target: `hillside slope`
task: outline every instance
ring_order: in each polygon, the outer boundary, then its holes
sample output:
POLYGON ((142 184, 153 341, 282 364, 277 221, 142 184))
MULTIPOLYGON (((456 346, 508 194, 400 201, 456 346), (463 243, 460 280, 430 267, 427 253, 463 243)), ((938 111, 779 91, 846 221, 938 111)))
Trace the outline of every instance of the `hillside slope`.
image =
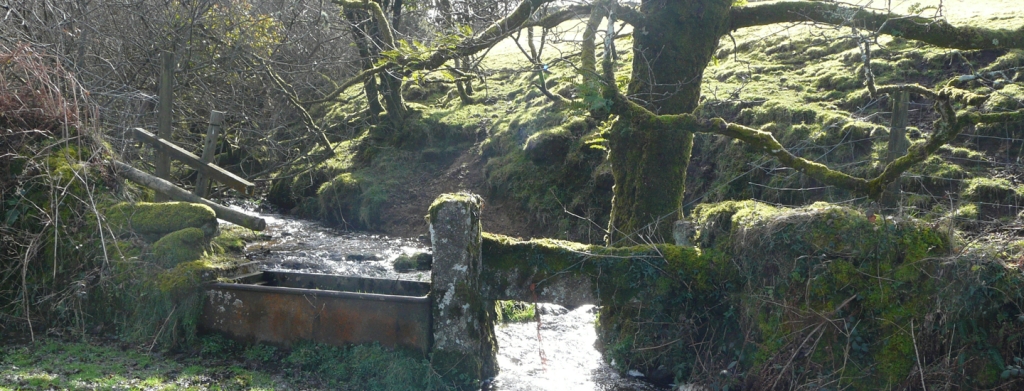
MULTIPOLYGON (((360 112, 364 103, 358 87, 347 91, 345 101, 322 109, 335 134, 353 134, 336 158, 275 182, 269 201, 297 213, 337 224, 407 236, 424 233, 426 227, 419 215, 437 194, 465 189, 484 195, 488 206, 484 229, 517 236, 543 236, 594 243, 602 242, 607 221, 612 182, 599 126, 584 117, 583 105, 562 108, 546 98, 537 86, 543 81, 549 92, 576 98, 578 78, 572 65, 579 54, 573 40, 578 38, 581 21, 572 21, 552 31, 544 47, 542 61, 547 68, 540 72, 524 55, 526 37, 520 37, 519 46, 511 38, 492 49, 481 64, 483 77, 475 81, 472 103, 461 100, 444 73, 413 74, 404 94, 414 110, 413 127, 398 140, 389 139, 381 125, 352 128, 344 122, 347 113, 360 112)), ((886 159, 891 100, 885 96, 873 100, 864 87, 863 34, 847 28, 823 29, 808 25, 743 29, 723 43, 705 76, 700 113, 771 131, 784 145, 799 155, 858 176, 876 176, 886 159)), ((1016 162, 1024 146, 1020 123, 975 126, 901 179, 900 213, 931 219, 956 217, 964 228, 1000 218, 1015 219, 1020 169, 1016 162)), ((722 136, 698 134, 688 174, 685 207, 688 211, 701 202, 754 199, 775 204, 799 206, 821 201, 870 206, 866 200, 792 172, 761 153, 722 136)), ((957 86, 992 97, 982 106, 991 113, 1023 107, 1022 51, 954 51, 885 36, 871 42, 871 69, 877 84, 917 83, 932 88, 965 75, 985 75, 957 86)), ((941 9, 954 23, 998 27, 1024 21, 1024 6, 996 0, 983 4, 956 2, 941 9)), ((931 130, 935 115, 927 98, 911 96, 909 138, 920 143, 931 130)), ((624 28, 616 42, 620 75, 628 75, 632 59, 630 29, 624 28)), ((936 9, 923 8, 922 15, 934 14, 936 9)))

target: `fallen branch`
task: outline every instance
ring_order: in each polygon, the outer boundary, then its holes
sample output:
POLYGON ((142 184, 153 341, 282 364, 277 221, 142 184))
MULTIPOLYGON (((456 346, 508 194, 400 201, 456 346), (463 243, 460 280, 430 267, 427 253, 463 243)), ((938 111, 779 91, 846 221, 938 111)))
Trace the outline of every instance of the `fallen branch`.
POLYGON ((123 162, 112 160, 111 164, 114 168, 115 173, 123 177, 153 190, 164 195, 173 200, 203 204, 213 209, 217 217, 224 220, 252 230, 259 231, 266 229, 266 223, 264 219, 258 216, 254 216, 241 211, 231 209, 195 195, 179 187, 168 181, 138 170, 123 162))

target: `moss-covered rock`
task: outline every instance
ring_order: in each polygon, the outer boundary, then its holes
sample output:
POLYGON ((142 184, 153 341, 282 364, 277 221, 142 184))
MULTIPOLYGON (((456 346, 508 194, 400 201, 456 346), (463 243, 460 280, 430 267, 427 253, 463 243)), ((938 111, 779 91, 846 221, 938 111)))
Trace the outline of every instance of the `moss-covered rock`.
POLYGON ((571 134, 567 129, 560 127, 554 129, 542 131, 535 134, 528 138, 523 148, 527 158, 537 164, 552 164, 559 163, 564 160, 573 142, 571 134))
POLYGON ((212 241, 213 249, 215 253, 227 252, 239 254, 244 251, 246 242, 253 240, 255 236, 252 231, 242 227, 233 225, 226 229, 221 229, 218 235, 212 241))
POLYGON ((105 211, 106 221, 113 230, 120 235, 135 233, 150 241, 155 241, 167 234, 187 228, 198 228, 208 238, 212 238, 217 232, 218 224, 215 212, 206 205, 181 202, 150 203, 143 202, 139 203, 118 203, 105 211))
POLYGON ((1016 84, 1009 84, 1000 90, 990 94, 988 98, 983 105, 983 109, 989 112, 998 112, 1015 111, 1024 108, 1024 86, 1016 84))
MULTIPOLYGON (((1019 158, 1024 150, 1024 143, 1016 136, 1024 125, 1024 120, 1004 123, 984 124, 976 125, 973 133, 978 136, 973 140, 978 149, 1012 161, 1019 158)), ((982 110, 993 113, 1014 111, 1024 109, 1024 87, 1020 83, 1007 85, 1001 89, 990 93, 989 97, 982 106, 982 110)))
POLYGON ((769 103, 756 107, 742 109, 739 113, 737 120, 738 122, 756 126, 769 123, 790 124, 813 123, 817 117, 818 111, 811 107, 805 105, 797 106, 792 106, 776 101, 769 101, 769 103))
POLYGON ((292 191, 292 181, 283 179, 275 179, 271 181, 270 188, 266 195, 266 200, 270 203, 286 210, 290 210, 296 207, 299 200, 295 196, 292 191))
POLYGON ((943 159, 939 156, 931 156, 924 161, 912 167, 901 183, 904 191, 939 194, 947 192, 959 192, 964 179, 970 178, 973 174, 962 166, 949 160, 943 159))
POLYGON ((1024 187, 1012 185, 1007 179, 997 178, 977 177, 966 181, 960 196, 963 201, 976 203, 979 209, 978 218, 987 219, 1009 216, 1015 216, 1021 209, 1019 205, 1024 201, 1024 187))
POLYGON ((712 204, 700 204, 695 208, 690 217, 698 228, 697 238, 702 247, 712 247, 719 239, 731 234, 734 225, 739 226, 750 225, 764 220, 781 212, 779 208, 752 200, 744 201, 729 201, 712 204))
POLYGON ((151 248, 153 261, 159 265, 166 268, 170 268, 182 263, 194 261, 200 259, 206 252, 206 248, 209 242, 206 237, 203 231, 199 228, 189 227, 171 233, 166 235, 154 243, 151 248))
POLYGON ((406 272, 416 270, 430 270, 433 258, 431 254, 427 253, 415 253, 417 254, 409 255, 403 254, 396 258, 393 263, 393 266, 396 271, 406 272))
POLYGON ((973 178, 965 182, 967 183, 961 194, 961 198, 968 201, 973 201, 993 203, 1012 203, 1018 198, 1022 196, 1020 189, 1012 185, 1007 179, 1001 178, 973 178))
POLYGON ((361 199, 362 189, 358 180, 352 173, 344 173, 323 184, 317 192, 322 219, 334 224, 340 224, 348 226, 359 227, 359 210, 361 199))

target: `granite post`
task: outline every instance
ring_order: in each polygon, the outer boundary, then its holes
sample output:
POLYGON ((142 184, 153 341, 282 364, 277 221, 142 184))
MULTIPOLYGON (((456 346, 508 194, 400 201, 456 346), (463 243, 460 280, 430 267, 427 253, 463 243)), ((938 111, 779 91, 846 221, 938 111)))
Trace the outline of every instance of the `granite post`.
POLYGON ((466 193, 440 195, 429 208, 428 219, 433 255, 431 296, 433 300, 433 339, 431 363, 440 374, 463 374, 482 381, 497 374, 496 356, 497 348, 494 331, 494 302, 482 296, 480 286, 482 230, 480 222, 481 197, 466 193))

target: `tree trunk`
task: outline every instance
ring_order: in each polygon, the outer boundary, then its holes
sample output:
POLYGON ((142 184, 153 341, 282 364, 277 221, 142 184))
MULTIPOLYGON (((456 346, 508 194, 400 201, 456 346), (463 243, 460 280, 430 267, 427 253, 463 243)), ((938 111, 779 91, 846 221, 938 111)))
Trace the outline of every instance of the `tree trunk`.
MULTIPOLYGON (((678 114, 691 112, 698 106, 703 72, 717 47, 720 36, 728 32, 729 12, 732 0, 643 0, 641 11, 645 18, 644 28, 634 31, 634 61, 628 94, 647 108, 658 114, 678 114)), ((662 127, 655 124, 637 124, 620 118, 609 137, 609 156, 615 181, 608 241, 608 245, 630 245, 636 242, 671 241, 672 222, 682 216, 681 206, 684 190, 686 169, 690 159, 692 140, 692 130, 662 127)))
MULTIPOLYGON (((395 132, 400 132, 404 127, 404 120, 407 114, 407 110, 406 105, 402 96, 402 89, 403 75, 399 71, 393 70, 389 70, 380 74, 380 92, 383 99, 387 114, 395 132)), ((388 49, 394 46, 396 42, 391 42, 393 39, 394 31, 381 31, 385 28, 379 22, 371 25, 370 32, 376 47, 388 49)), ((401 2, 396 2, 393 6, 393 20, 400 20, 401 12, 401 2)), ((397 25, 390 24, 392 30, 397 29, 397 25)), ((384 2, 383 6, 388 7, 388 2, 384 2)))
POLYGON ((608 244, 616 246, 629 246, 653 241, 659 243, 671 240, 672 223, 678 219, 685 182, 686 169, 690 158, 693 136, 690 131, 671 128, 649 128, 620 120, 615 125, 609 137, 610 154, 614 185, 608 244))
MULTIPOLYGON (((365 28, 365 24, 359 21, 364 18, 364 16, 348 10, 345 15, 351 26, 351 32, 360 56, 360 61, 363 71, 373 67, 373 56, 368 44, 369 43, 365 28)), ((380 113, 384 110, 379 101, 379 94, 375 75, 372 75, 364 81, 364 92, 368 102, 368 107, 370 115, 375 121, 380 113)))
POLYGON ((397 71, 390 70, 383 72, 380 76, 381 82, 380 86, 383 88, 382 95, 383 96, 388 117, 396 131, 401 131, 403 127, 405 117, 407 114, 407 109, 402 94, 402 80, 403 76, 397 71))

